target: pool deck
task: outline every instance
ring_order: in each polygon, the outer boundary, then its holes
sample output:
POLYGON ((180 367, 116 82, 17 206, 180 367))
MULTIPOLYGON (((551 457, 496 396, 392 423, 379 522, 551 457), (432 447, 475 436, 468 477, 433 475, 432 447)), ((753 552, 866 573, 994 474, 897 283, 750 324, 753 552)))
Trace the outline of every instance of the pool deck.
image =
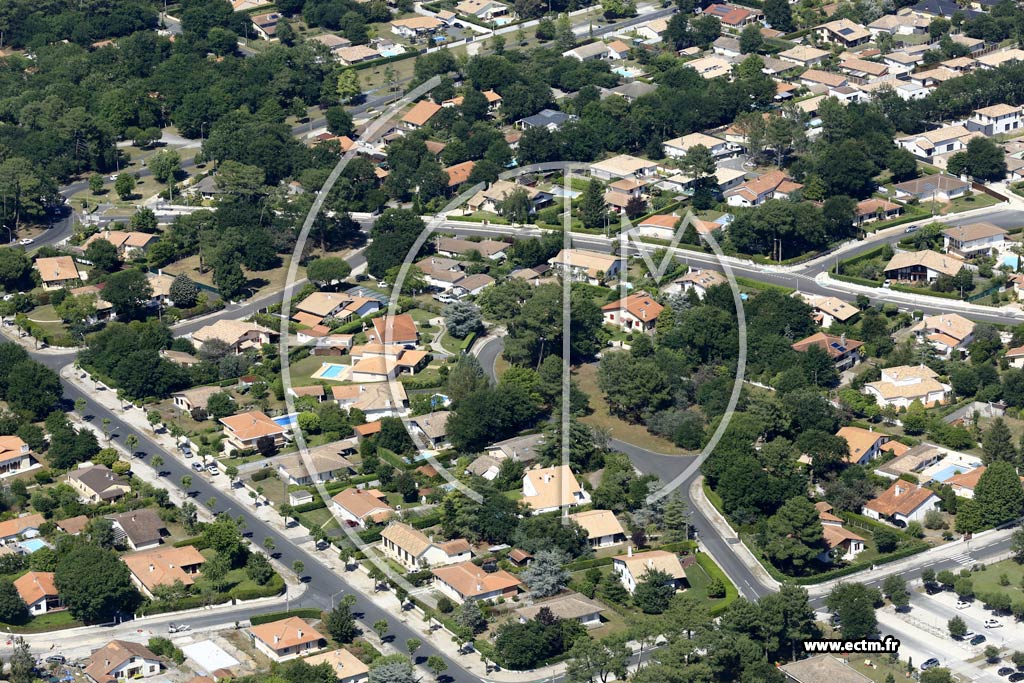
POLYGON ((333 381, 348 381, 350 374, 350 367, 346 365, 333 363, 324 363, 321 368, 311 375, 311 379, 323 379, 333 381), (339 367, 341 370, 334 370, 339 367))

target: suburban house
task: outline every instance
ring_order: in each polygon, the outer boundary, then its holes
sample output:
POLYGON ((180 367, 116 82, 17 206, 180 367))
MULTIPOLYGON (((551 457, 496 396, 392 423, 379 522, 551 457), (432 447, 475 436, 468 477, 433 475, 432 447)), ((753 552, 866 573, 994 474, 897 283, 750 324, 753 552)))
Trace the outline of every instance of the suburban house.
POLYGON ((282 15, 276 12, 261 14, 251 16, 251 25, 258 36, 262 39, 268 41, 274 39, 277 27, 282 15))
POLYGON ((393 344, 415 346, 418 341, 418 337, 416 323, 410 314, 403 313, 395 316, 384 316, 372 319, 372 329, 367 331, 367 343, 393 344))
POLYGON ((829 89, 841 88, 849 84, 848 78, 842 75, 818 69, 811 68, 801 74, 800 79, 800 83, 814 92, 819 94, 829 89))
POLYGON ((106 516, 112 523, 115 544, 125 545, 132 550, 137 551, 153 548, 160 545, 164 536, 169 535, 165 524, 156 511, 151 508, 141 508, 106 516))
POLYGON ((591 173, 594 178, 605 180, 624 178, 642 179, 654 176, 657 172, 658 164, 649 160, 625 154, 620 154, 604 160, 590 164, 591 173))
POLYGON ((458 604, 468 601, 482 601, 493 602, 501 598, 510 599, 516 595, 523 584, 516 576, 500 569, 492 572, 486 571, 469 561, 432 569, 435 588, 458 604))
MULTIPOLYGON (((394 20, 390 22, 391 32, 404 38, 412 40, 423 34, 431 34, 445 26, 444 22, 435 17, 429 16, 415 16, 405 19, 394 20)), ((434 105, 439 109, 440 105, 434 105)), ((422 100, 419 104, 423 104, 422 100)))
POLYGON ((536 618, 542 609, 546 609, 556 618, 563 620, 574 620, 588 628, 599 626, 601 622, 601 614, 606 608, 601 604, 579 593, 572 592, 568 594, 555 597, 523 607, 518 607, 515 612, 521 624, 536 618))
POLYGON ((1024 346, 1020 346, 1009 349, 1004 356, 1008 361, 1010 366, 1019 369, 1024 367, 1024 346))
POLYGON ((369 382, 371 383, 341 385, 331 387, 332 397, 343 409, 350 410, 355 408, 363 411, 368 422, 373 422, 385 417, 399 417, 405 414, 408 403, 408 398, 404 386, 400 383, 369 382))
POLYGON ((857 58, 850 58, 844 60, 840 63, 839 68, 851 76, 862 81, 880 78, 884 76, 888 73, 888 67, 884 64, 857 58))
POLYGON ((120 640, 112 640, 105 646, 95 651, 89 656, 84 671, 88 678, 96 683, 109 683, 156 676, 161 672, 161 659, 142 644, 120 640))
POLYGON ((449 411, 436 411, 429 413, 413 417, 409 420, 409 424, 416 428, 417 432, 426 440, 428 447, 436 449, 440 448, 447 444, 447 435, 446 428, 449 415, 449 411))
POLYGON ((639 291, 615 302, 604 305, 602 309, 605 324, 620 327, 624 332, 640 331, 648 334, 653 333, 658 318, 664 307, 656 301, 647 292, 639 291))
POLYGON ((712 287, 729 283, 727 279, 722 273, 712 270, 692 269, 681 277, 677 279, 665 290, 669 293, 687 293, 693 290, 700 299, 704 299, 708 290, 712 287))
POLYGON ((11 475, 33 468, 37 463, 33 460, 29 446, 17 435, 0 436, 0 477, 11 475))
POLYGON ((17 541, 23 538, 33 538, 39 536, 39 529, 46 521, 44 517, 38 513, 32 513, 1 522, 0 523, 0 543, 6 545, 17 541))
MULTIPOLYGON (((383 382, 393 380, 404 371, 414 375, 416 370, 426 363, 430 356, 429 352, 422 350, 408 350, 403 347, 389 347, 382 353, 368 353, 356 359, 355 351, 361 347, 353 347, 353 364, 350 369, 350 380, 354 382, 366 383, 383 382)), ((369 347, 382 345, 364 345, 369 347)))
POLYGON ((682 587, 686 579, 685 571, 677 555, 671 552, 660 550, 655 550, 634 554, 631 545, 625 555, 613 557, 613 571, 619 575, 620 580, 629 593, 633 593, 648 571, 661 571, 669 575, 672 585, 677 589, 682 587))
POLYGON ((229 450, 244 450, 257 448, 261 439, 270 439, 276 448, 285 445, 288 428, 276 422, 261 411, 253 410, 220 419, 229 450))
POLYGON ((613 512, 609 510, 591 510, 572 514, 567 517, 587 532, 588 542, 592 548, 602 548, 622 542, 626 540, 625 530, 613 512))
POLYGON ((563 52, 562 56, 576 59, 581 62, 605 59, 611 59, 610 51, 605 43, 599 41, 595 41, 563 52))
POLYGON ((812 308, 811 316, 822 329, 829 329, 835 322, 846 323, 851 321, 861 312, 858 308, 836 297, 815 295, 799 293, 793 295, 800 298, 812 308))
POLYGON ((349 39, 333 34, 328 33, 319 35, 309 38, 309 42, 322 45, 335 55, 337 51, 352 45, 352 43, 349 39))
POLYGON ((113 230, 104 230, 89 237, 82 245, 83 250, 88 248, 93 243, 100 240, 110 242, 115 248, 120 258, 128 259, 138 255, 144 255, 150 246, 159 239, 158 235, 135 231, 128 232, 113 230))
POLYGON ((919 485, 902 480, 897 480, 883 493, 864 504, 862 514, 876 520, 888 522, 903 529, 910 521, 923 521, 925 514, 932 509, 937 509, 940 498, 930 490, 919 485))
POLYGON ((127 479, 113 472, 104 465, 89 465, 70 471, 66 476, 66 481, 79 495, 79 500, 84 503, 114 502, 131 491, 131 486, 127 479))
POLYGON ((302 324, 309 325, 316 325, 322 323, 325 318, 334 318, 341 322, 347 321, 353 318, 360 318, 375 312, 382 307, 378 300, 365 297, 354 297, 346 293, 326 292, 317 291, 312 293, 296 305, 293 319, 302 324))
POLYGON ((414 264, 422 272, 428 285, 435 290, 446 291, 466 277, 463 268, 463 262, 439 256, 427 256, 414 264))
POLYGON ((33 266, 38 273, 44 289, 49 290, 62 288, 84 279, 71 256, 37 257, 33 266))
POLYGON ((263 345, 272 343, 277 336, 277 332, 253 323, 235 320, 220 320, 193 332, 190 336, 197 348, 201 350, 205 344, 215 340, 225 343, 233 353, 241 353, 250 349, 260 349, 263 345))
POLYGON ((311 666, 317 666, 326 663, 334 670, 338 683, 365 683, 369 678, 368 674, 369 670, 368 666, 346 648, 344 647, 307 657, 303 660, 311 666))
POLYGON ((733 5, 720 3, 710 5, 703 10, 703 15, 712 16, 719 19, 723 30, 738 32, 747 25, 758 22, 758 15, 754 10, 733 5))
POLYGON ((881 370, 881 381, 871 382, 864 385, 865 393, 874 398, 881 407, 891 405, 897 408, 905 408, 916 400, 927 406, 945 402, 947 394, 952 390, 950 386, 937 381, 938 374, 923 364, 918 366, 897 366, 881 370))
POLYGON ((455 11, 459 14, 470 16, 487 22, 494 21, 496 18, 505 17, 511 14, 510 9, 508 5, 492 0, 464 0, 455 6, 455 11))
POLYGON ((815 32, 819 40, 838 44, 848 48, 857 46, 871 39, 872 35, 868 29, 848 19, 840 19, 820 25, 816 28, 815 32))
POLYGON ((35 616, 58 610, 63 608, 54 580, 54 572, 28 571, 13 582, 14 587, 28 608, 30 615, 35 616))
POLYGON ((855 209, 855 220, 857 225, 862 225, 879 220, 888 220, 902 215, 904 210, 901 205, 887 200, 876 198, 871 198, 859 201, 855 209))
POLYGON ((537 458, 539 449, 545 441, 544 434, 527 434, 529 435, 518 436, 489 445, 485 449, 485 453, 500 459, 512 459, 518 462, 531 462, 537 458))
POLYGON ((1022 111, 1020 106, 1013 106, 1006 104, 996 104, 990 106, 974 110, 965 125, 968 130, 980 132, 987 136, 1009 133, 1019 130, 1022 124, 1022 111))
POLYGON ((128 568, 133 582, 145 596, 152 598, 154 589, 160 586, 170 586, 180 581, 186 587, 192 585, 206 559, 193 545, 181 547, 167 546, 124 555, 121 559, 128 568))
POLYGON ((621 213, 627 209, 632 201, 639 200, 643 202, 641 206, 646 204, 643 200, 646 187, 646 181, 638 180, 631 178, 622 178, 608 184, 604 197, 605 202, 614 212, 621 213))
POLYGON ((939 253, 928 249, 914 252, 902 251, 896 253, 884 267, 885 278, 895 281, 924 282, 931 282, 935 280, 941 275, 952 277, 958 274, 965 264, 962 260, 952 255, 939 253))
POLYGON ((912 327, 912 331, 916 333, 919 340, 927 340, 939 353, 944 359, 950 359, 954 351, 958 350, 965 351, 973 340, 973 333, 975 329, 975 323, 959 314, 953 313, 942 314, 924 317, 921 322, 912 327))
POLYGON ((417 571, 431 567, 450 565, 469 561, 472 557, 470 544, 465 538, 442 542, 436 542, 418 529, 401 522, 391 522, 381 533, 381 548, 385 555, 393 559, 410 571, 417 571))
POLYGON ((379 51, 367 45, 351 45, 353 46, 339 48, 333 51, 336 58, 343 65, 352 65, 379 58, 381 56, 379 51))
POLYGON ((792 344, 791 348, 798 352, 805 352, 811 348, 818 348, 826 352, 833 360, 837 369, 841 372, 852 367, 862 360, 860 349, 864 343, 860 341, 846 338, 845 334, 840 336, 830 335, 821 331, 792 344))
POLYGON ((303 486, 328 482, 355 471, 355 465, 339 453, 342 448, 342 442, 334 442, 309 449, 305 455, 298 453, 288 455, 278 459, 276 463, 278 475, 290 485, 303 486))
POLYGON ((576 478, 567 464, 544 468, 536 467, 525 472, 522 482, 522 501, 536 514, 554 511, 567 507, 590 504, 590 494, 581 488, 576 478))
POLYGON ((944 250, 961 258, 967 259, 979 256, 989 256, 1004 247, 1008 232, 1004 229, 986 222, 951 227, 943 230, 944 250))
POLYGON ((778 54, 778 58, 806 67, 812 67, 822 63, 831 55, 828 51, 805 45, 797 45, 778 54))
POLYGON ((332 497, 334 511, 352 525, 365 528, 371 523, 382 523, 392 516, 395 511, 386 501, 386 494, 376 489, 369 489, 347 488, 332 497))
POLYGON ((962 125, 953 125, 936 129, 919 134, 896 139, 897 144, 906 149, 922 160, 930 161, 934 156, 956 152, 965 149, 968 141, 979 133, 973 133, 962 125))
POLYGON ((890 435, 858 427, 848 426, 841 428, 836 435, 846 441, 849 446, 849 454, 847 460, 848 464, 865 464, 873 460, 881 454, 883 445, 892 440, 890 435))
POLYGON ((255 626, 249 628, 249 634, 256 648, 273 660, 279 662, 288 660, 323 648, 326 641, 324 637, 301 618, 295 616, 255 626))
POLYGON ((685 63, 685 66, 694 70, 704 79, 709 80, 730 76, 732 72, 732 65, 730 61, 724 57, 712 53, 711 55, 691 60, 685 63))
POLYGON ((930 21, 922 17, 910 13, 901 15, 893 14, 887 14, 869 23, 866 27, 872 34, 876 36, 882 33, 886 33, 890 35, 918 35, 926 32, 930 21))
POLYGON ((549 264, 563 275, 574 281, 584 281, 594 285, 599 285, 608 280, 614 280, 619 273, 623 260, 615 256, 598 252, 576 249, 563 249, 554 257, 548 260, 549 264))
POLYGON ((172 394, 172 401, 174 407, 185 412, 191 412, 192 410, 199 409, 206 410, 209 400, 213 395, 226 392, 226 390, 218 385, 197 387, 172 394))
POLYGON ((560 111, 549 109, 543 109, 538 113, 528 117, 518 120, 516 124, 520 129, 537 128, 542 127, 547 129, 551 132, 557 131, 566 122, 578 118, 574 115, 571 115, 560 111))
POLYGON ((664 154, 671 158, 680 158, 686 155, 691 148, 700 145, 708 149, 714 157, 723 157, 731 155, 738 150, 737 146, 722 139, 698 132, 668 140, 663 143, 664 154))
POLYGON ((724 193, 728 205, 744 207, 757 206, 772 198, 784 199, 794 192, 802 188, 801 184, 795 182, 781 170, 775 170, 753 179, 747 181, 724 193))
MULTIPOLYGON (((553 195, 533 187, 523 185, 507 180, 497 180, 487 188, 479 191, 466 202, 466 211, 471 214, 480 211, 502 215, 502 203, 513 191, 520 190, 525 192, 530 203, 530 214, 534 213, 537 209, 552 201, 553 195)), ((438 253, 444 256, 453 256, 445 252, 439 246, 438 253)), ((462 242, 465 240, 453 240, 457 242, 462 242)), ((487 255, 488 259, 495 257, 487 255)), ((440 244, 443 240, 438 240, 440 244)), ((481 247, 477 247, 478 252, 481 247)))
POLYGON ((961 498, 973 499, 975 489, 982 475, 987 469, 984 465, 972 468, 965 468, 964 471, 958 471, 943 483, 951 487, 954 493, 961 498))
MULTIPOLYGON (((500 261, 506 259, 508 250, 512 245, 508 242, 489 240, 474 241, 457 238, 442 237, 437 240, 436 249, 438 254, 449 258, 457 258, 475 252, 484 258, 494 261, 500 261)), ((513 183, 514 187, 521 187, 525 190, 530 189, 525 186, 517 186, 513 183)))
POLYGON ((827 550, 823 551, 817 558, 823 562, 830 563, 835 559, 846 561, 852 560, 866 548, 866 542, 864 538, 844 528, 842 519, 832 513, 833 507, 826 502, 820 501, 814 504, 819 514, 819 520, 822 526, 823 536, 827 550))
MULTIPOLYGON (((404 129, 409 131, 416 130, 426 125, 432 117, 440 111, 442 107, 427 99, 418 101, 402 118, 400 123, 404 129)), ((429 19, 429 17, 418 17, 416 18, 429 19)))

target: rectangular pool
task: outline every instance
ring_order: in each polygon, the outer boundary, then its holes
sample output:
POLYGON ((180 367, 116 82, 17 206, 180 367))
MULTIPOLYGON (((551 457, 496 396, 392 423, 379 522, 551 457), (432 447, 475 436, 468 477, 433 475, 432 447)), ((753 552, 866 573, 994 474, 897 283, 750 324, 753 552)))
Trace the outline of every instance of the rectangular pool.
POLYGON ((291 427, 295 426, 296 422, 296 414, 290 414, 288 415, 280 416, 272 419, 275 423, 283 427, 291 427))
POLYGON ((30 554, 48 546, 46 542, 41 539, 28 539, 21 542, 20 546, 26 550, 30 554))
POLYGON ((974 468, 959 465, 950 465, 937 472, 932 475, 933 479, 940 482, 944 482, 956 475, 958 473, 964 473, 974 468))
POLYGON ((342 380, 348 368, 345 364, 330 363, 323 363, 320 369, 311 376, 317 379, 342 380))

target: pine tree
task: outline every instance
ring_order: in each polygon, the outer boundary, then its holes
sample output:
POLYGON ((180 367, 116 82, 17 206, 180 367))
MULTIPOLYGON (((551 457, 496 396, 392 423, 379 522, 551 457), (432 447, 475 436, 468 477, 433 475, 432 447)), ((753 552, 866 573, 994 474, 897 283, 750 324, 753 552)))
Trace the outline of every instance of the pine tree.
POLYGON ((1011 432, 1002 418, 995 418, 983 437, 983 457, 986 464, 1000 461, 1015 462, 1018 456, 1017 451, 1013 444, 1011 432))
POLYGON ((604 195, 602 184, 596 180, 591 180, 586 189, 580 201, 580 217, 584 227, 591 228, 596 228, 603 227, 606 216, 604 195))
POLYGON ((169 289, 169 296, 176 307, 187 309, 195 306, 198 300, 198 289, 195 283, 182 273, 174 279, 169 289))
POLYGON ((768 521, 767 537, 770 539, 765 552, 775 564, 784 570, 800 572, 818 555, 822 548, 823 531, 818 516, 818 512, 806 497, 798 496, 787 501, 768 521))
POLYGON ((685 539, 686 534, 687 519, 686 516, 686 503, 678 496, 673 496, 666 504, 664 509, 662 525, 664 530, 662 540, 667 543, 670 543, 685 539))

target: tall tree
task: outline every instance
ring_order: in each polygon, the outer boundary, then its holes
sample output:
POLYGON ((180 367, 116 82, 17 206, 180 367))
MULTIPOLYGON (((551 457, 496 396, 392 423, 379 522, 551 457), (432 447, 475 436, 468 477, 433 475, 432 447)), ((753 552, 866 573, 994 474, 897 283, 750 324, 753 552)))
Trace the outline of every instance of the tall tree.
POLYGON ((983 525, 995 525, 1019 517, 1024 510, 1024 491, 1014 465, 1005 461, 997 461, 990 464, 980 478, 975 488, 973 501, 979 507, 983 525))
POLYGON ((814 506, 804 495, 789 499, 768 521, 766 534, 767 542, 765 551, 774 564, 785 571, 800 573, 806 570, 810 564, 823 548, 823 530, 814 506))

